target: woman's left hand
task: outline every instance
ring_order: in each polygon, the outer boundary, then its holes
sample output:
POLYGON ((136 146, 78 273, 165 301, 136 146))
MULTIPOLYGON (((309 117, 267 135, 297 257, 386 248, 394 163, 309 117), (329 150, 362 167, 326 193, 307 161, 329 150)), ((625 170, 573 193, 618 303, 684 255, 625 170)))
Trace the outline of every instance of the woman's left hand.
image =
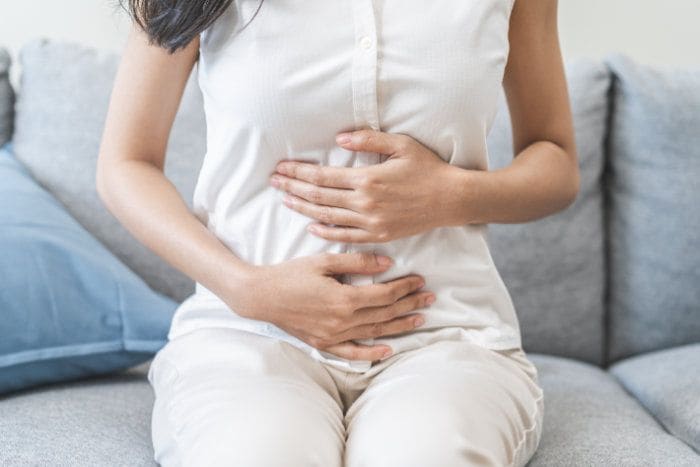
POLYGON ((280 162, 270 180, 271 184, 286 192, 285 205, 320 222, 309 225, 309 231, 328 240, 353 243, 384 242, 429 230, 439 226, 452 225, 455 206, 461 201, 454 198, 459 191, 454 186, 453 166, 410 136, 364 129, 348 133, 351 137, 345 144, 340 133, 336 140, 341 147, 353 151, 384 154, 389 157, 382 163, 359 167, 335 167, 306 162, 286 160, 280 162))

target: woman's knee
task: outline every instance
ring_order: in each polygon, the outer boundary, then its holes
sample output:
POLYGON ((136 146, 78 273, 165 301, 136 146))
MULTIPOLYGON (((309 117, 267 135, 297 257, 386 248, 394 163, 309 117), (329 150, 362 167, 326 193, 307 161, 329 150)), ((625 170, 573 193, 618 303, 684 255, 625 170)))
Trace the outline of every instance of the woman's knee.
POLYGON ((323 425, 310 430, 305 425, 301 431, 299 424, 284 420, 270 420, 266 423, 257 422, 251 427, 246 424, 230 423, 227 419, 204 425, 195 439, 189 440, 181 449, 183 466, 233 466, 237 465, 256 467, 270 467, 282 465, 297 466, 340 467, 342 463, 342 441, 335 440, 323 425))

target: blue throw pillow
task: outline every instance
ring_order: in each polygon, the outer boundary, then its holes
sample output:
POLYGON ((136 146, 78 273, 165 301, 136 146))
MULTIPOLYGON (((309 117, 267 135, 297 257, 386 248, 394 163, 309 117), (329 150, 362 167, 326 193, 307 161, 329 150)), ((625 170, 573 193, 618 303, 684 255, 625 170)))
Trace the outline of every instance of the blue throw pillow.
POLYGON ((0 150, 0 394, 46 383, 70 380, 122 370, 150 359, 167 341, 167 333, 177 302, 150 289, 141 278, 124 265, 74 219, 50 193, 38 185, 28 170, 13 156, 10 142, 0 150))

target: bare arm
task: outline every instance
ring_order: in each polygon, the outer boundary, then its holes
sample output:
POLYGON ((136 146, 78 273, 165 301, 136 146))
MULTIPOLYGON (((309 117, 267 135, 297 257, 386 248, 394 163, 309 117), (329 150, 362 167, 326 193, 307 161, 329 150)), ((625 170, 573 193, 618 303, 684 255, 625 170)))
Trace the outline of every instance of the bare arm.
POLYGON ((199 43, 198 37, 185 48, 171 55, 164 49, 147 43, 147 36, 134 24, 129 36, 115 81, 102 138, 97 167, 96 187, 100 197, 112 214, 140 241, 170 264, 217 294, 231 299, 232 291, 244 288, 251 266, 237 257, 192 214, 174 186, 163 174, 167 141, 186 84, 197 58, 199 43))
POLYGON ((564 209, 574 201, 579 190, 579 174, 571 111, 559 43, 557 23, 557 0, 516 1, 512 12, 509 36, 510 51, 503 82, 509 108, 513 132, 514 160, 509 166, 493 171, 453 170, 454 184, 462 193, 458 194, 457 225, 465 223, 514 223, 534 220, 564 209))

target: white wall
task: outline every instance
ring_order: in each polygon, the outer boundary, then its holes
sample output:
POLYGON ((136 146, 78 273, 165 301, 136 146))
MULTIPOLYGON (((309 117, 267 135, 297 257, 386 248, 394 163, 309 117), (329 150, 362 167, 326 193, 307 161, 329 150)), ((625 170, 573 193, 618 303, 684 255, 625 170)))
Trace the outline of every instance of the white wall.
MULTIPOLYGON (((700 0, 559 0, 559 28, 564 57, 577 56, 600 57, 612 51, 624 52, 644 63, 668 65, 700 65, 700 0)), ((128 28, 127 18, 117 5, 117 0, 28 0, 20 1, 0 0, 0 45, 9 47, 17 64, 17 52, 27 39, 38 36, 66 39, 117 51, 121 50, 128 28)), ((18 83, 19 67, 14 66, 13 81, 18 83)), ((540 1, 536 0, 515 0, 520 1, 540 1)))

